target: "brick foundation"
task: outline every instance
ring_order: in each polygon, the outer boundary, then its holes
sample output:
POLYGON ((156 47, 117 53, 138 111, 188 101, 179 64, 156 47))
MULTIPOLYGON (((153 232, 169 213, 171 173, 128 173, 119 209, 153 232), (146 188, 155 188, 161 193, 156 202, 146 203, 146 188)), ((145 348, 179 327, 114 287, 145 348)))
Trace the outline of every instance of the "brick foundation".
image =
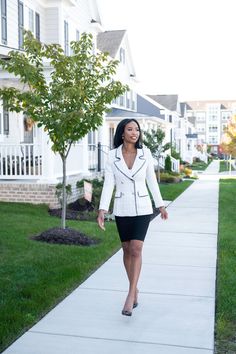
MULTIPOLYGON (((14 183, 2 182, 0 185, 0 201, 13 202, 19 202, 37 204, 47 204, 51 208, 57 208, 61 206, 56 195, 55 194, 56 188, 56 184, 51 184, 29 183, 26 182, 22 183, 14 183)), ((74 202, 81 195, 81 191, 76 188, 76 180, 73 184, 70 180, 70 184, 72 185, 72 195, 68 197, 68 203, 74 202)))

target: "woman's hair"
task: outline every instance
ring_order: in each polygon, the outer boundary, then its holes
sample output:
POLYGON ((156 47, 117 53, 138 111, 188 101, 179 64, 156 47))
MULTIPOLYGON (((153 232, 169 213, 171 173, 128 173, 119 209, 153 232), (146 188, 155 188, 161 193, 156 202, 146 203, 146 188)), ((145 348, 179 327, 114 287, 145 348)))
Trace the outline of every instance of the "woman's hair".
POLYGON ((123 119, 123 120, 119 122, 118 126, 117 126, 114 138, 114 148, 116 148, 123 144, 123 140, 122 137, 124 132, 125 126, 131 122, 135 122, 137 124, 140 133, 139 138, 135 144, 135 147, 138 148, 142 148, 142 135, 140 126, 137 120, 135 119, 123 119))

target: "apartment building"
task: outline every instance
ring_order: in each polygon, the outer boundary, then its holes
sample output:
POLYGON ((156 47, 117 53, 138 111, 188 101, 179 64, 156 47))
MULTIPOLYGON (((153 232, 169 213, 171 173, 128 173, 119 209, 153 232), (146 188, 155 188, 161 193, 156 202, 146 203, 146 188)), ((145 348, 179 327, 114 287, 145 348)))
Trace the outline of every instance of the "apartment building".
POLYGON ((192 101, 186 102, 187 106, 187 116, 195 119, 195 126, 198 137, 200 143, 209 145, 211 148, 211 152, 217 154, 219 145, 225 128, 231 116, 236 113, 236 100, 223 100, 215 101, 217 100, 211 101, 192 101))

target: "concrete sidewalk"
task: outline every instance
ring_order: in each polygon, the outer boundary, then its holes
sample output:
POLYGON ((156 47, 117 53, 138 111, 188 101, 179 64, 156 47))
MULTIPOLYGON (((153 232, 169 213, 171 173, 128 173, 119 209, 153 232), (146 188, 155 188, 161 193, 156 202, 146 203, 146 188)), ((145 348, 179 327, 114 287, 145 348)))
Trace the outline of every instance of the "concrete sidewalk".
POLYGON ((122 251, 117 253, 101 267, 86 281, 34 326, 7 349, 3 354, 119 354, 213 354, 214 336, 215 287, 218 219, 218 161, 214 161, 196 182, 172 203, 168 207, 169 221, 164 221, 157 217, 151 222, 144 246, 143 255, 143 267, 139 285, 139 306, 133 310, 133 317, 122 317, 121 313, 127 290, 127 281, 122 262, 122 251))

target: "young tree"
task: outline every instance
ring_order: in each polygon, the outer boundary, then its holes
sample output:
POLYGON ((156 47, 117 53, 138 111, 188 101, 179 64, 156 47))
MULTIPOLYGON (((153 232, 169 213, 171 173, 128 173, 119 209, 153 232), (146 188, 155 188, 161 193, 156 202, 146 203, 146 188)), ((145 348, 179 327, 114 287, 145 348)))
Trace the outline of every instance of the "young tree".
POLYGON ((236 157, 236 115, 234 115, 230 120, 224 132, 220 146, 222 152, 231 156, 236 157))
POLYGON ((144 144, 149 148, 151 152, 153 157, 157 160, 158 180, 159 183, 160 181, 160 160, 161 154, 167 150, 171 147, 170 143, 167 143, 163 145, 163 142, 165 137, 165 133, 162 129, 158 128, 157 129, 157 130, 152 129, 151 132, 144 131, 144 144))
POLYGON ((63 167, 62 210, 62 228, 65 228, 66 210, 66 161, 72 145, 85 136, 89 131, 97 129, 102 123, 104 114, 112 100, 125 92, 129 88, 112 78, 116 72, 118 61, 109 59, 108 53, 93 54, 92 34, 82 33, 80 41, 74 41, 70 43, 73 52, 72 56, 66 56, 60 45, 56 44, 45 45, 36 40, 30 32, 26 32, 24 39, 24 52, 13 51, 9 53, 10 60, 1 60, 1 67, 18 77, 21 82, 25 84, 26 89, 22 91, 13 87, 0 89, 0 98, 4 99, 10 111, 23 112, 37 123, 38 127, 44 127, 52 142, 52 150, 60 155, 63 167), (45 61, 50 67, 50 79, 47 83, 44 72, 45 61))

